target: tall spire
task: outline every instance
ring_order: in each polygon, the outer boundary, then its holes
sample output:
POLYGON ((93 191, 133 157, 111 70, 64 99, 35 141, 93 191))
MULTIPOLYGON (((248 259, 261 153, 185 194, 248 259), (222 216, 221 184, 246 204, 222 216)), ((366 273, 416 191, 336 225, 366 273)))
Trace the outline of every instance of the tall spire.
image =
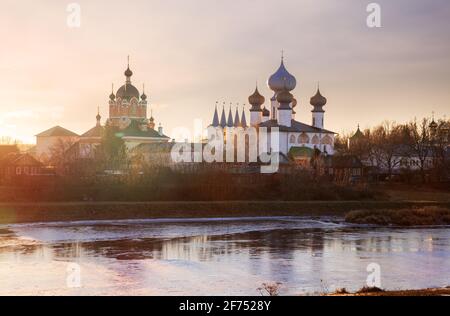
POLYGON ((218 111, 218 107, 217 109, 218 102, 216 101, 215 109, 212 125, 214 127, 219 127, 220 123, 219 120, 218 111))
POLYGON ((147 95, 145 93, 145 83, 143 83, 143 92, 141 96, 142 101, 146 101, 147 99, 147 95))
POLYGON ((97 111, 98 109, 96 119, 97 123, 96 126, 101 126, 101 119, 100 110, 100 106, 99 108, 98 106, 97 111))
POLYGON ((124 74, 125 74, 126 78, 126 83, 129 84, 131 83, 131 77, 133 74, 133 73, 130 69, 130 57, 128 54, 127 61, 127 68, 124 74))
POLYGON ((223 128, 225 128, 227 124, 225 112, 225 101, 223 104, 222 114, 221 115, 220 126, 223 128))
POLYGON ((238 110, 239 110, 238 108, 239 104, 237 104, 236 110, 235 112, 234 127, 240 127, 241 125, 241 123, 238 110))
POLYGON ((155 120, 153 116, 153 109, 150 109, 150 117, 148 125, 149 128, 154 130, 155 128, 155 120))
POLYGON ((245 103, 243 106, 241 118, 241 125, 243 128, 247 128, 248 127, 247 124, 245 112, 245 103))
POLYGON ((110 100, 114 101, 116 97, 114 93, 114 83, 112 83, 112 91, 110 96, 110 100))
POLYGON ((227 127, 233 127, 234 125, 232 112, 231 105, 232 107, 232 103, 230 103, 229 114, 228 113, 227 127))

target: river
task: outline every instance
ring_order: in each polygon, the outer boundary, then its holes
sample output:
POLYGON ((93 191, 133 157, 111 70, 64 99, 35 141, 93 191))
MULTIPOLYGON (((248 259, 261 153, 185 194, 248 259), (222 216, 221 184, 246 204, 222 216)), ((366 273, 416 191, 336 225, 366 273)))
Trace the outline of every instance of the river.
POLYGON ((383 228, 348 224, 336 217, 273 217, 267 218, 104 221, 0 225, 0 295, 260 295, 262 283, 278 283, 280 295, 306 295, 323 293, 344 287, 350 290, 356 290, 364 286, 369 273, 366 268, 373 263, 379 265, 381 285, 388 290, 450 286, 450 227, 406 228, 383 228))

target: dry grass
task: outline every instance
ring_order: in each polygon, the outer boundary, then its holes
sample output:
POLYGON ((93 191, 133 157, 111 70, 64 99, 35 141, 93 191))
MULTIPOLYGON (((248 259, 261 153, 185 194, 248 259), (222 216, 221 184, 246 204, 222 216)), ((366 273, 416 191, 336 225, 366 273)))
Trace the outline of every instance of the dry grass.
POLYGON ((361 224, 390 225, 405 226, 418 226, 441 225, 450 225, 450 209, 445 207, 433 206, 425 206, 427 207, 409 209, 393 210, 374 210, 354 211, 347 213, 345 220, 350 223, 361 224))
POLYGON ((367 286, 362 288, 355 293, 360 294, 375 293, 379 293, 384 292, 386 291, 377 287, 367 287, 367 286))
POLYGON ((401 296, 450 296, 450 288, 446 288, 414 290, 406 290, 390 291, 386 291, 380 290, 382 291, 366 292, 361 292, 359 291, 355 293, 334 293, 329 296, 392 296, 396 297, 401 296))

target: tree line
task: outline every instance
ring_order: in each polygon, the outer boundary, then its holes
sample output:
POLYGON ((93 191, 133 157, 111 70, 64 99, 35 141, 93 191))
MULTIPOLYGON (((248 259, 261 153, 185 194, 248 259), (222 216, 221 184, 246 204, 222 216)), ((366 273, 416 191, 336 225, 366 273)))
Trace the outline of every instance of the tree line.
POLYGON ((444 120, 433 121, 434 119, 425 118, 421 120, 416 119, 404 124, 398 124, 394 122, 386 121, 372 128, 368 128, 363 131, 358 130, 355 134, 338 135, 336 142, 337 155, 354 155, 363 162, 366 167, 372 168, 373 172, 389 179, 395 174, 402 175, 404 179, 411 180, 416 174, 422 182, 431 181, 448 181, 450 174, 450 155, 449 148, 450 120, 444 120))

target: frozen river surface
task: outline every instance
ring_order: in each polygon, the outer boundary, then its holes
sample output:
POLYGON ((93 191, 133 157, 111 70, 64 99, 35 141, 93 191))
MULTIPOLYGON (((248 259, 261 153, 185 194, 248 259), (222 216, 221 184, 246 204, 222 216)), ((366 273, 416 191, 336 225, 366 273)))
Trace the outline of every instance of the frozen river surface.
POLYGON ((337 218, 285 217, 269 218, 115 221, 26 224, 0 226, 0 295, 258 295, 261 284, 279 282, 281 295, 321 293, 343 287, 354 291, 365 285, 368 276, 367 267, 371 262, 380 265, 381 287, 388 289, 410 289, 445 286, 450 285, 450 227, 422 228, 379 228, 348 225, 337 218))

